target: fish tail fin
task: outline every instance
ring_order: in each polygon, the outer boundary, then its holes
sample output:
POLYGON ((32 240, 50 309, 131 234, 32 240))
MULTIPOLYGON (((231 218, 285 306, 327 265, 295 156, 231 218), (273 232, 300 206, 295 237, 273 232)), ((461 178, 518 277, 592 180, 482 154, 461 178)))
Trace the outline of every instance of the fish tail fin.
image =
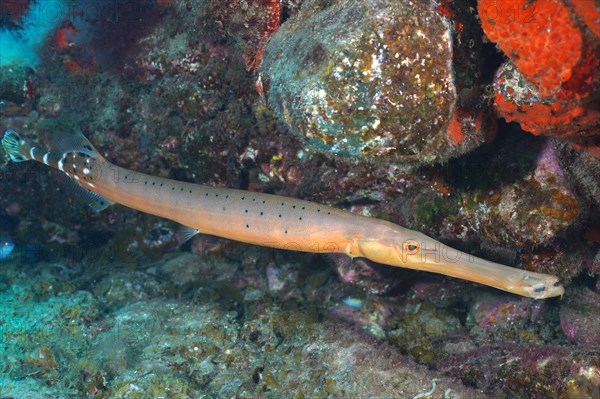
POLYGON ((4 135, 2 139, 2 146, 13 162, 21 162, 29 160, 33 158, 30 157, 31 147, 27 142, 23 140, 19 134, 13 130, 7 130, 4 135))
POLYGON ((51 142, 52 151, 43 151, 39 148, 29 144, 26 140, 22 139, 21 135, 13 130, 7 130, 2 139, 2 146, 13 162, 22 162, 30 160, 34 160, 59 170, 64 171, 62 165, 68 156, 73 154, 90 159, 98 160, 103 158, 95 148, 81 132, 73 134, 62 134, 53 138, 51 142))
POLYGON ((2 139, 2 145, 12 161, 19 162, 34 160, 64 172, 69 179, 65 179, 67 186, 75 197, 95 210, 99 212, 113 203, 93 191, 95 187, 96 179, 99 175, 99 167, 95 162, 106 162, 95 148, 81 132, 74 134, 62 134, 53 138, 52 143, 53 150, 49 152, 42 151, 23 140, 19 134, 12 130, 7 130, 2 139))

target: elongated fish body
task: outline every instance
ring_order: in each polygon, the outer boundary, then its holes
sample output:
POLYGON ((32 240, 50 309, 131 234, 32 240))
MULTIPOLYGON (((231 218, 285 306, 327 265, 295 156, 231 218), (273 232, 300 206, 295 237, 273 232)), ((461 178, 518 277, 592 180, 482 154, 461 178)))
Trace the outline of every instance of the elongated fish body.
MULTIPOLYGON (((187 183, 131 171, 100 160, 93 164, 92 173, 99 172, 88 180, 86 175, 72 171, 66 171, 68 175, 78 176, 83 187, 87 187, 108 200, 148 213, 163 217, 193 228, 203 233, 258 245, 307 252, 352 252, 358 238, 363 236, 377 219, 356 215, 334 208, 307 201, 267 194, 187 183)), ((68 169, 70 165, 67 158, 64 168, 68 169)))
POLYGON ((82 199, 95 209, 101 210, 115 202, 148 213, 175 221, 203 233, 257 245, 290 250, 320 253, 344 253, 354 257, 365 257, 379 263, 448 275, 484 284, 517 294, 540 299, 562 295, 564 290, 555 276, 525 271, 487 261, 453 249, 425 235, 386 221, 354 214, 328 206, 302 200, 267 194, 187 183, 140 173, 114 165, 102 157, 81 133, 63 140, 56 151, 44 152, 28 144, 16 132, 8 130, 2 140, 3 147, 14 162, 34 160, 62 171, 77 184, 82 199))

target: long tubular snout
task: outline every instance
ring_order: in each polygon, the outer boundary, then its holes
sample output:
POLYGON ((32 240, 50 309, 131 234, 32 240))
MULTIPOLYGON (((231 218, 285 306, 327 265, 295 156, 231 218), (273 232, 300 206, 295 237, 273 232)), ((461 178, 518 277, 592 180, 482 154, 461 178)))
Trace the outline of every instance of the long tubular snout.
POLYGON ((565 289, 558 284, 558 277, 547 274, 532 272, 503 265, 482 259, 466 253, 456 250, 421 233, 406 229, 396 225, 388 224, 384 229, 371 236, 378 238, 358 240, 357 245, 359 255, 380 263, 417 270, 437 273, 478 283, 516 294, 537 299, 541 299, 563 295, 565 289))
POLYGON ((406 262, 404 267, 444 274, 493 287, 519 295, 540 299, 563 295, 565 289, 557 284, 559 279, 555 276, 518 269, 482 259, 455 249, 435 241, 435 245, 423 246, 420 252, 412 255, 403 255, 406 262), (427 248, 436 248, 431 250, 427 248))

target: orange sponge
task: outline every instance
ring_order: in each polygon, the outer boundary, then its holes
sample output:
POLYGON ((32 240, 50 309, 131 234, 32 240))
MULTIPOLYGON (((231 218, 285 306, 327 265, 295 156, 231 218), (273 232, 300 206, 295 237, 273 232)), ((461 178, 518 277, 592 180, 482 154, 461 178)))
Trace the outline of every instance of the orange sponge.
POLYGON ((510 122, 514 121, 519 123, 523 129, 536 135, 543 135, 579 141, 584 138, 600 134, 600 113, 594 101, 583 102, 574 100, 568 101, 563 101, 541 98, 538 91, 527 82, 515 67, 508 62, 501 66, 496 75, 494 85, 495 99, 495 108, 498 115, 510 122))
MULTIPOLYGON (((579 99, 589 96, 595 89, 594 79, 599 66, 597 49, 586 36, 585 24, 579 22, 579 17, 575 18, 566 4, 559 0, 478 0, 478 9, 484 31, 488 38, 497 44, 500 48, 512 61, 522 74, 537 90, 541 96, 562 99, 579 99)), ((588 9, 580 5, 575 9, 587 14, 588 9)), ((573 1, 573 3, 585 3, 585 1, 573 1)), ((590 21, 593 27, 595 21, 590 21)), ((591 10, 597 14, 597 10, 591 10)))

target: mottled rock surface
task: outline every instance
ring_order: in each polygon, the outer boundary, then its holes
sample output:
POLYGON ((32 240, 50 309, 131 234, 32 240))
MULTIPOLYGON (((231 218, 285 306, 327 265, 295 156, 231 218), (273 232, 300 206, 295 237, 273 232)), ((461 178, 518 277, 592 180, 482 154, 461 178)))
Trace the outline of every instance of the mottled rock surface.
POLYGON ((394 162, 430 163, 461 154, 483 142, 481 116, 459 115, 455 109, 457 97, 452 65, 453 45, 450 24, 435 9, 430 1, 341 1, 341 2, 309 17, 298 16, 284 23, 268 44, 261 69, 269 105, 297 136, 322 151, 339 155, 394 162))

